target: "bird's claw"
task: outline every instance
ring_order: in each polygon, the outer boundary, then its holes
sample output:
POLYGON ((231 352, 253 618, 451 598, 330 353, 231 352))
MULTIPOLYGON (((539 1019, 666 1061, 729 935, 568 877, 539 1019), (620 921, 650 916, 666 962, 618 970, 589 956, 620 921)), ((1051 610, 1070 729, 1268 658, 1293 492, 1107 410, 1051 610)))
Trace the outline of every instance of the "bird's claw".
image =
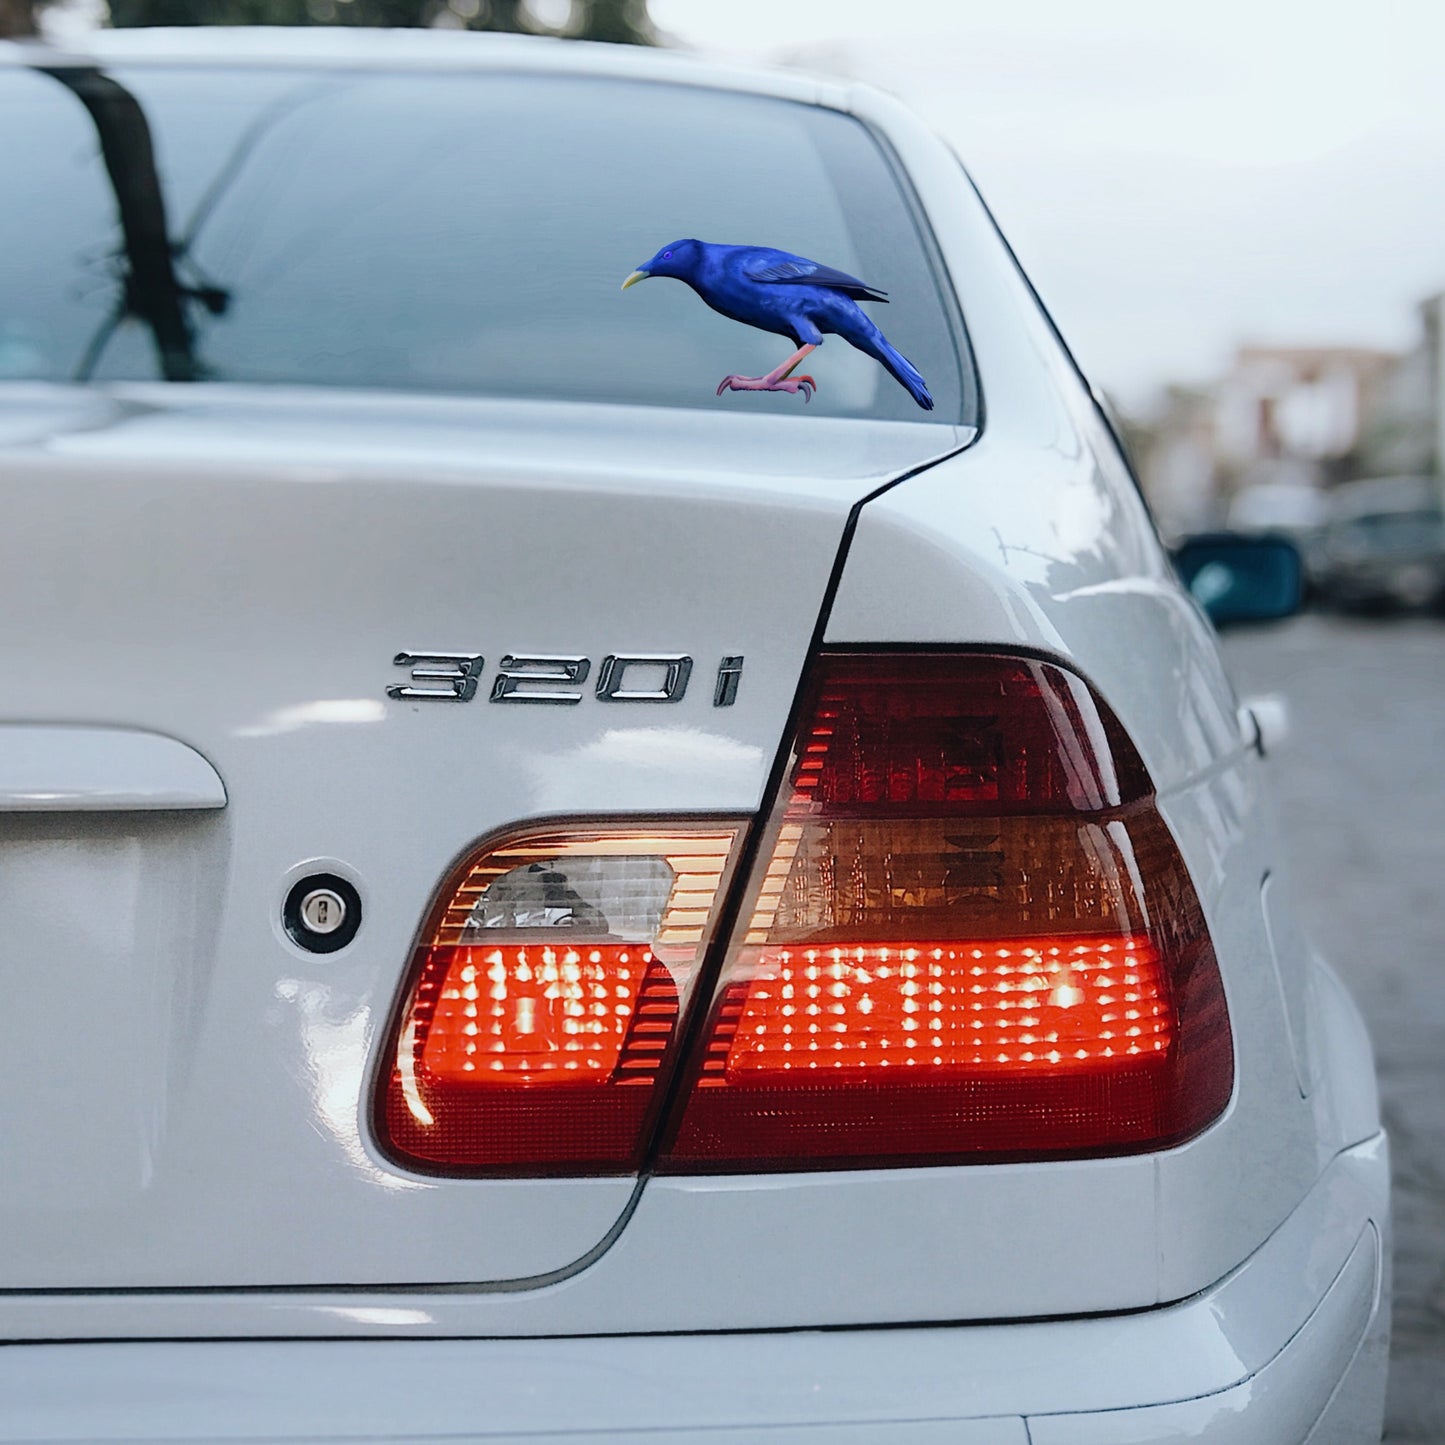
POLYGON ((806 404, 817 387, 815 379, 809 375, 782 378, 775 380, 730 375, 723 378, 716 390, 716 395, 720 396, 727 390, 780 391, 792 394, 802 393, 806 404))

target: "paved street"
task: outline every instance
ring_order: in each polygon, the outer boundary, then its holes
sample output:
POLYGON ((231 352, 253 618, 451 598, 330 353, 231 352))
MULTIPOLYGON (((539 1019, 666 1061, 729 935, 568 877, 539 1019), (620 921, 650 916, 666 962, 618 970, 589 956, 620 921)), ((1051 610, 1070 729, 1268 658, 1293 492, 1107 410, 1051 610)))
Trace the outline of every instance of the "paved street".
POLYGON ((1395 1314, 1387 1441, 1445 1443, 1445 624, 1423 620, 1340 620, 1309 616, 1280 628, 1228 635, 1227 660, 1240 694, 1277 691, 1289 699, 1293 732, 1273 761, 1276 791, 1307 925, 1354 991, 1368 1018, 1377 1053, 1395 1170, 1395 1314))

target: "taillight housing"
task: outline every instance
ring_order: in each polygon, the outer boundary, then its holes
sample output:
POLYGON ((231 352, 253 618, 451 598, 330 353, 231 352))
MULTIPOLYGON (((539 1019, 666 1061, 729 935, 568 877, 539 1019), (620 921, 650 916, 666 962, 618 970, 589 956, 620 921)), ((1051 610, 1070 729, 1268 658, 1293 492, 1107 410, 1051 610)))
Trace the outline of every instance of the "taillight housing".
POLYGON ((1049 661, 963 653, 824 654, 810 678, 790 767, 720 973, 701 1046, 692 1058, 658 1167, 674 1171, 813 1168, 1047 1158, 1156 1149, 1194 1134, 1224 1110, 1233 1086, 1232 1042, 1221 982, 1200 906, 1136 751, 1117 721, 1077 675, 1049 661))
POLYGON ((1221 1114, 1233 1089, 1233 1044, 1222 984, 1201 907, 1135 748, 1112 714, 1076 673, 1049 661, 974 652, 826 652, 813 662, 783 783, 758 835, 748 876, 737 879, 729 936, 713 938, 744 833, 740 823, 700 829, 571 830, 481 851, 438 905, 395 1036, 396 1059, 379 1124, 390 1153, 447 1172, 730 1172, 983 1162, 1139 1152, 1183 1142, 1221 1114), (505 911, 522 847, 573 880, 583 860, 610 849, 669 898, 619 936, 622 871, 591 862, 593 914, 571 914, 562 933, 535 907, 523 927, 505 911), (585 1035, 539 1051, 535 961, 539 947, 597 1004, 585 1035), (708 859, 683 882, 637 860, 676 856, 680 837, 708 859))
POLYGON ((423 1171, 486 1175, 635 1173, 643 1163, 645 1144, 676 1060, 679 1020, 693 995, 742 823, 726 821, 664 826, 617 824, 525 831, 479 847, 448 882, 421 935, 402 1006, 392 1028, 391 1058, 379 1097, 377 1131, 388 1155, 423 1171))

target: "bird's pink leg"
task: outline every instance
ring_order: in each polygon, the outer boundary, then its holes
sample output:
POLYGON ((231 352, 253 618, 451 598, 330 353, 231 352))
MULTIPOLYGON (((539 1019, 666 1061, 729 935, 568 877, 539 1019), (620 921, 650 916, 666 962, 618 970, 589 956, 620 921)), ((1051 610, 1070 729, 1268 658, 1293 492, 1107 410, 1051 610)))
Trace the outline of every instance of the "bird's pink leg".
POLYGON ((717 388, 717 396, 728 390, 781 391, 795 394, 801 391, 806 403, 816 388, 816 382, 810 374, 793 378, 791 374, 807 355, 816 348, 816 344, 808 344, 801 347, 781 365, 763 377, 753 378, 731 375, 724 378, 717 388))

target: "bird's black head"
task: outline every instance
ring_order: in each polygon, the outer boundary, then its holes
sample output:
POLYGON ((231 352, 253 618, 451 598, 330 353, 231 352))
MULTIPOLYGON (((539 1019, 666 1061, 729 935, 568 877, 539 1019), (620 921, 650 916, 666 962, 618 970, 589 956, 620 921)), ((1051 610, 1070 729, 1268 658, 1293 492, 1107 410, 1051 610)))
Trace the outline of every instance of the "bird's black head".
POLYGON ((670 277, 687 281, 691 279, 702 256, 703 244, 695 239, 688 238, 675 241, 662 248, 651 258, 629 276, 623 284, 623 290, 638 281, 652 277, 670 277))

